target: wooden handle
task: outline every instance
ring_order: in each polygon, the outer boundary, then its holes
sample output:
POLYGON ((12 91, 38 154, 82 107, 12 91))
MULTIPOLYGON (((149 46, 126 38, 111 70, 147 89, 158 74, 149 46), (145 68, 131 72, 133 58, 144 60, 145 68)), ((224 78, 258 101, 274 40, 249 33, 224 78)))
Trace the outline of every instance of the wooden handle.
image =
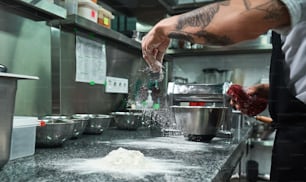
POLYGON ((261 121, 265 123, 271 123, 273 121, 272 118, 265 116, 255 116, 255 119, 261 121))

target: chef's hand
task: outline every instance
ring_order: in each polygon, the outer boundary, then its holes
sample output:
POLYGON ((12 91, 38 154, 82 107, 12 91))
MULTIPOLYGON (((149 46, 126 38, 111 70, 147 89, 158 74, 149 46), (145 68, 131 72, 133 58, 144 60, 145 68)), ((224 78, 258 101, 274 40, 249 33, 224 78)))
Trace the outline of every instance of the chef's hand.
POLYGON ((241 112, 250 116, 254 116, 264 111, 267 105, 268 94, 269 86, 268 84, 260 84, 249 87, 246 91, 239 85, 235 85, 234 83, 229 89, 227 93, 227 94, 231 96, 231 100, 230 103, 233 107, 233 108, 241 111, 241 112))
POLYGON ((163 58, 167 48, 168 48, 170 42, 170 38, 168 36, 168 32, 166 27, 165 29, 165 25, 170 24, 166 22, 170 21, 168 19, 164 19, 158 23, 143 37, 142 42, 142 49, 143 57, 153 72, 157 72, 161 71, 163 58))
POLYGON ((269 84, 259 84, 252 86, 247 89, 246 92, 247 94, 251 96, 255 96, 255 95, 261 98, 268 99, 269 91, 269 84))

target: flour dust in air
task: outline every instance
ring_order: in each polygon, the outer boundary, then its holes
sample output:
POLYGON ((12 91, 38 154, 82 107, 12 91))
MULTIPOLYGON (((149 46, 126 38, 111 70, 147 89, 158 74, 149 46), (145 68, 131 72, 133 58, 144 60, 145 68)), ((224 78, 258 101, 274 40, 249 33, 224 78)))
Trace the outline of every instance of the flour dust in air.
POLYGON ((179 169, 194 168, 198 168, 194 166, 187 166, 183 165, 182 161, 174 160, 167 160, 157 159, 146 157, 140 151, 134 150, 129 150, 121 147, 116 150, 112 151, 102 158, 88 159, 75 159, 68 161, 62 161, 59 165, 63 166, 63 171, 76 172, 83 174, 96 173, 103 173, 111 175, 115 178, 119 178, 132 179, 136 177, 139 178, 143 178, 148 175, 156 174, 160 173, 167 174, 178 173, 179 169))

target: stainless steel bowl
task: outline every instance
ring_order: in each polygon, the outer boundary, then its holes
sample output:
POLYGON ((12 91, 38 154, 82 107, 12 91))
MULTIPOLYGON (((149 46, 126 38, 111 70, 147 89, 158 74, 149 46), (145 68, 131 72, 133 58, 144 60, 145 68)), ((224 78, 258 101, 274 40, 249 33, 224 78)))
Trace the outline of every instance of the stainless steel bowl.
POLYGON ((180 129, 188 140, 196 141, 209 142, 212 138, 216 136, 218 130, 221 124, 224 120, 228 107, 216 107, 194 106, 171 106, 178 129, 180 129))
POLYGON ((142 114, 143 113, 137 112, 112 112, 111 115, 114 116, 115 123, 117 128, 119 129, 130 130, 135 130, 139 128, 142 124, 143 119, 142 114))
POLYGON ((44 121, 46 125, 44 126, 38 126, 36 129, 36 147, 58 147, 62 145, 62 144, 73 136, 74 129, 75 127, 75 123, 68 119, 61 119, 57 120, 53 119, 44 119, 40 121, 44 121))
POLYGON ((110 123, 113 119, 113 117, 109 115, 99 114, 76 114, 71 116, 73 117, 71 118, 81 118, 88 121, 84 131, 84 134, 102 134, 104 130, 108 128, 110 124, 110 123))
POLYGON ((79 137, 84 131, 87 125, 87 122, 88 120, 80 118, 72 118, 71 116, 63 115, 50 115, 46 116, 40 117, 41 120, 55 121, 55 122, 63 120, 63 121, 67 121, 72 122, 74 123, 74 127, 73 134, 71 138, 71 139, 75 139, 79 137))

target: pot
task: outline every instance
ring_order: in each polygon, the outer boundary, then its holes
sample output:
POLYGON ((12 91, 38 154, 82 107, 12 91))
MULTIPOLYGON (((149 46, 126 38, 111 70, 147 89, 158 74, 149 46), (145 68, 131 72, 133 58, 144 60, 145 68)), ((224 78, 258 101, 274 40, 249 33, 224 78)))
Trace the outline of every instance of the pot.
POLYGON ((171 106, 172 111, 174 114, 175 121, 177 126, 183 133, 185 137, 189 140, 193 141, 208 142, 215 137, 222 123, 225 119, 225 117, 228 107, 219 107, 199 106, 171 106))

